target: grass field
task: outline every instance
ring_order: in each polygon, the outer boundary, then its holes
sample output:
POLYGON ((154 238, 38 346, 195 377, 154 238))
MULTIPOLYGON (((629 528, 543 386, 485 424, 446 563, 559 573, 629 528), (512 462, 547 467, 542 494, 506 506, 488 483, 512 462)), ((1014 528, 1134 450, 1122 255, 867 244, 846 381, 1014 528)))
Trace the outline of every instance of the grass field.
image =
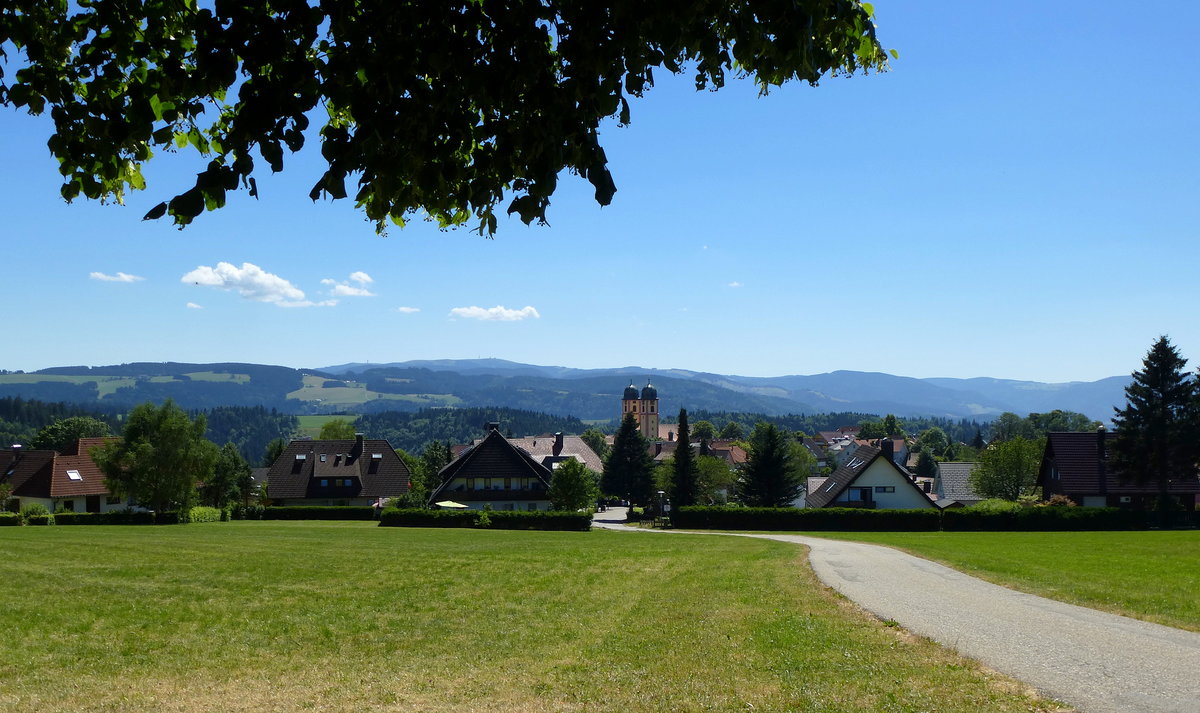
POLYGON ((30 384, 42 382, 54 382, 80 384, 91 382, 96 382, 99 396, 100 398, 116 392, 118 388, 134 386, 137 382, 131 377, 77 375, 43 374, 2 374, 0 378, 0 384, 30 384))
POLYGON ((451 394, 399 394, 375 392, 367 389, 365 385, 357 382, 345 382, 314 375, 304 375, 302 387, 287 394, 288 398, 297 399, 304 401, 318 401, 327 406, 335 409, 348 408, 352 409, 367 402, 381 399, 413 403, 423 407, 444 406, 454 406, 462 403, 461 397, 451 394), (348 385, 325 388, 321 385, 331 381, 348 385))
POLYGON ((808 533, 821 536, 891 545, 1000 584, 1051 598, 1194 631, 1200 631, 1200 531, 1118 532, 856 533, 808 533))
POLYGON ((988 712, 1057 710, 1052 703, 1031 698, 1024 687, 864 615, 816 583, 798 546, 725 537, 637 537, 622 533, 542 533, 378 528, 369 523, 237 522, 165 527, 98 527, 2 528, 0 535, 4 646, 0 648, 0 711, 617 711, 988 712))

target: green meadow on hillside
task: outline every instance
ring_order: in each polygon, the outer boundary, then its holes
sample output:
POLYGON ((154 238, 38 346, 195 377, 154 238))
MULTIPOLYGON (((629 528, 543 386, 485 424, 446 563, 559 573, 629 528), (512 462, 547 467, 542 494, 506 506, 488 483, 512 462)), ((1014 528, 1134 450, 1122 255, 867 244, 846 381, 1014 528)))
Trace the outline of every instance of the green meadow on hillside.
POLYGON ((230 522, 158 527, 25 527, 0 530, 0 577, 11 584, 0 593, 6 636, 0 655, 0 708, 7 711, 384 711, 880 711, 1058 711, 1052 702, 1031 698, 1025 687, 860 613, 815 582, 799 546, 727 537, 640 537, 610 532, 568 533, 420 530, 341 522, 230 522))

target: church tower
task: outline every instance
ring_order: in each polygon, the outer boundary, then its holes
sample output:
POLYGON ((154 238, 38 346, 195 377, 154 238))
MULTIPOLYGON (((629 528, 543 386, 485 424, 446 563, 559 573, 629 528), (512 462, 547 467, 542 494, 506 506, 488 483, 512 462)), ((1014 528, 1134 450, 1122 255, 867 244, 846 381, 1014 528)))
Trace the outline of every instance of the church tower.
POLYGON ((659 415, 657 391, 648 380, 647 384, 640 392, 631 382, 629 386, 625 388, 622 400, 622 419, 628 414, 632 413, 642 435, 652 442, 659 440, 659 415))

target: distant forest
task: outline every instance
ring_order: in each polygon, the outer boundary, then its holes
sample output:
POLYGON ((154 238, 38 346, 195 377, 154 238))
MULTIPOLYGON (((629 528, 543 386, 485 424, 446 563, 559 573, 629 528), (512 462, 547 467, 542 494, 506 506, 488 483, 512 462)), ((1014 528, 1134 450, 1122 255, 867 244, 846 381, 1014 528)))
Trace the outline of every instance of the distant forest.
POLYGON ((428 409, 413 413, 396 411, 364 415, 356 420, 356 428, 370 438, 384 438, 395 448, 414 454, 421 452, 433 440, 452 443, 465 443, 485 435, 485 425, 490 422, 499 422, 501 433, 517 437, 562 432, 566 434, 581 434, 587 427, 580 419, 511 408, 491 407, 485 408, 428 409))

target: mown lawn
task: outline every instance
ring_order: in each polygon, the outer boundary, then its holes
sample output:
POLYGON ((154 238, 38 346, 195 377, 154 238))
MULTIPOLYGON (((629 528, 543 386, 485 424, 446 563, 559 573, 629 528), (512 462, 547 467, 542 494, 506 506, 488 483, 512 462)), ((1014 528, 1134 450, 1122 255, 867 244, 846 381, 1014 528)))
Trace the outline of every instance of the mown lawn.
POLYGON ((816 533, 806 534, 890 545, 997 583, 1046 597, 1194 631, 1200 631, 1200 531, 1147 531, 1139 532, 1038 532, 816 533))
POLYGON ((858 612, 815 582, 799 546, 729 537, 639 537, 621 533, 540 533, 379 528, 367 523, 237 522, 161 527, 30 527, 0 529, 0 610, 5 626, 0 655, 0 710, 155 711, 674 711, 1055 711, 1054 705, 1030 697, 1025 689, 923 640, 913 639, 858 612))

